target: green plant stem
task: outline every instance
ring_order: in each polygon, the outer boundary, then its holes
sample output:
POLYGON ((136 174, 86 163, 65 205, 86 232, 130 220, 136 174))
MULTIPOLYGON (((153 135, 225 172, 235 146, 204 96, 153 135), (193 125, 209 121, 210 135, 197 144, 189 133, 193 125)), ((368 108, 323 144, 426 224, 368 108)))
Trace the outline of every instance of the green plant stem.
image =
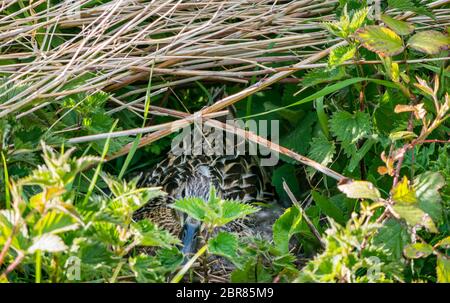
POLYGON ((204 246, 200 248, 197 252, 182 268, 175 276, 171 281, 171 283, 179 283, 183 277, 184 275, 199 257, 203 255, 207 250, 208 246, 206 243, 204 246))
MULTIPOLYGON (((98 164, 93 177, 90 183, 88 190, 84 199, 84 203, 87 203, 96 185, 97 180, 100 173, 101 172, 102 164, 103 163, 107 153, 108 152, 111 138, 109 135, 107 138, 103 149, 100 163, 98 164)), ((112 126, 110 130, 110 133, 112 133, 116 126, 119 120, 116 120, 112 126)))
POLYGON ((40 283, 41 281, 41 273, 42 263, 41 265, 42 260, 41 251, 39 250, 37 250, 35 254, 35 281, 36 283, 40 283))
POLYGON ((6 160, 3 150, 1 153, 3 165, 4 174, 5 190, 5 197, 6 209, 11 209, 11 203, 10 190, 9 177, 6 160))

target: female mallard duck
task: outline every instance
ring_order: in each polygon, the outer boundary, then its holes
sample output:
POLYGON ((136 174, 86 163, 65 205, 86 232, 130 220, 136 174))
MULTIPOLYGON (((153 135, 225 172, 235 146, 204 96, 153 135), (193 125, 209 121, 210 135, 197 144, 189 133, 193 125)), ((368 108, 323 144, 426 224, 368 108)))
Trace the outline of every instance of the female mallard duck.
MULTIPOLYGON (((218 196, 223 199, 236 200, 246 203, 266 200, 269 195, 266 191, 269 184, 266 171, 259 166, 254 157, 238 155, 216 156, 192 156, 182 155, 176 156, 170 153, 168 157, 160 163, 150 172, 141 177, 141 186, 161 186, 168 195, 154 199, 135 212, 134 219, 139 220, 149 218, 160 226, 175 235, 180 236, 183 244, 183 253, 192 253, 196 247, 196 237, 199 230, 200 224, 191 218, 184 217, 168 206, 177 199, 188 197, 196 197, 208 201, 211 184, 215 188, 218 196)), ((248 225, 240 223, 228 226, 226 230, 240 232, 248 225)))

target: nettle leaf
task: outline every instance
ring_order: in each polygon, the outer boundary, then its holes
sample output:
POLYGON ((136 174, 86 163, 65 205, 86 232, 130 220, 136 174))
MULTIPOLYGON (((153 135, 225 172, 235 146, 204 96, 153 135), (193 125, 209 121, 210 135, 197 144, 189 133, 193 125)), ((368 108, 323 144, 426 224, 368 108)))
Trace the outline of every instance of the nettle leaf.
POLYGON ((426 243, 415 243, 407 245, 404 249, 404 254, 407 258, 412 259, 423 258, 428 256, 432 254, 433 252, 433 247, 430 245, 426 243))
POLYGON ((352 33, 354 32, 361 27, 364 23, 366 19, 369 9, 368 7, 365 7, 361 9, 354 12, 349 25, 349 32, 352 33))
POLYGON ((237 260, 238 254, 237 255, 238 245, 238 240, 237 236, 227 232, 219 232, 216 236, 208 241, 208 251, 213 254, 220 256, 226 257, 235 264, 238 264, 237 260))
POLYGON ((183 263, 184 257, 183 253, 175 246, 174 246, 170 248, 162 248, 157 251, 156 256, 159 261, 160 261, 162 266, 168 271, 172 271, 174 270, 183 263))
POLYGON ((171 234, 167 231, 159 228, 152 222, 148 219, 144 219, 139 221, 132 224, 132 225, 138 232, 138 237, 139 245, 144 246, 157 246, 162 247, 169 248, 173 245, 179 244, 180 240, 176 237, 171 234))
MULTIPOLYGON (((330 129, 334 136, 336 136, 338 140, 343 142, 343 145, 353 145, 361 139, 368 136, 371 132, 371 120, 369 114, 359 111, 354 114, 344 111, 335 112, 330 120, 330 129)), ((349 151, 354 149, 348 149, 349 151)))
POLYGON ((55 234, 71 230, 75 230, 78 229, 79 225, 76 219, 69 215, 52 210, 47 213, 37 221, 33 228, 36 234, 40 234, 51 233, 55 234))
POLYGON ((197 220, 202 221, 205 219, 205 202, 201 199, 200 198, 188 197, 189 198, 185 198, 177 200, 173 205, 172 203, 172 207, 180 211, 184 212, 189 216, 197 220))
POLYGON ((178 200, 170 206, 176 209, 186 213, 193 218, 206 223, 217 227, 225 225, 230 222, 244 217, 258 211, 259 209, 249 204, 230 200, 223 200, 215 196, 215 190, 211 187, 209 201, 207 202, 199 198, 186 198, 178 200))
POLYGON ((68 248, 59 236, 52 234, 44 234, 44 235, 37 237, 36 236, 33 240, 33 244, 28 248, 28 253, 33 253, 37 251, 38 250, 52 253, 66 251, 68 248))
MULTIPOLYGON (((321 133, 318 137, 314 137, 310 144, 311 146, 307 157, 325 166, 332 162, 336 149, 334 141, 330 141, 321 133)), ((308 175, 311 176, 317 171, 312 168, 308 166, 307 171, 308 175)))
POLYGON ((438 255, 437 260, 437 265, 436 269, 437 277, 437 281, 440 283, 450 283, 450 259, 447 257, 442 255, 438 255))
POLYGON ((333 68, 351 59, 355 56, 356 52, 356 47, 352 45, 347 45, 349 46, 341 46, 333 49, 330 53, 328 60, 328 64, 329 68, 333 68))
POLYGON ((382 198, 379 191, 371 182, 365 181, 356 181, 348 179, 344 179, 338 184, 338 189, 347 195, 347 197, 357 199, 369 199, 374 201, 378 201, 382 198))
POLYGON ((403 42, 401 38, 395 32, 388 28, 383 27, 374 25, 370 25, 372 26, 367 26, 359 30, 355 33, 355 38, 361 42, 364 47, 382 56, 393 56, 401 53, 404 49, 403 42))
POLYGON ((124 244, 124 240, 121 236, 119 230, 119 225, 113 223, 107 222, 96 222, 92 224, 94 232, 95 238, 107 244, 111 245, 115 245, 119 246, 124 244))
POLYGON ((289 242, 291 238, 294 234, 299 233, 301 229, 302 216, 298 209, 294 206, 292 206, 285 211, 276 221, 273 226, 273 240, 277 249, 283 254, 284 254, 289 252, 289 242))
MULTIPOLYGON (((13 231, 14 226, 17 224, 21 224, 22 226, 21 230, 12 238, 11 246, 17 249, 24 249, 27 245, 28 232, 26 224, 22 224, 24 222, 17 222, 17 216, 13 210, 0 210, 0 247, 3 247, 4 243, 8 240, 13 231)), ((20 216, 19 219, 21 221, 23 220, 20 216)))
POLYGON ((386 249, 390 251, 393 258, 397 260, 402 257, 403 250, 405 246, 410 242, 410 236, 405 224, 402 225, 400 221, 394 218, 389 218, 391 219, 386 220, 374 238, 374 243, 382 246, 386 249))
POLYGON ((141 207, 150 200, 160 196, 166 195, 166 193, 155 187, 144 187, 138 188, 137 182, 138 184, 139 176, 129 181, 123 180, 119 180, 115 177, 107 174, 103 174, 102 177, 105 182, 112 193, 114 198, 111 201, 109 207, 119 218, 121 214, 126 217, 129 212, 135 211, 141 207))
POLYGON ((219 222, 222 223, 219 225, 224 225, 230 222, 240 218, 244 218, 245 216, 249 215, 258 211, 259 209, 251 205, 237 201, 223 201, 222 204, 222 215, 219 222))
POLYGON ((164 272, 160 266, 160 264, 155 257, 143 254, 141 254, 135 257, 130 257, 128 261, 130 267, 136 279, 136 281, 140 283, 159 282, 159 283, 164 282, 164 272))
POLYGON ((436 31, 431 30, 427 31, 424 31, 417 33, 411 37, 408 41, 408 46, 414 49, 427 54, 438 54, 440 51, 449 49, 450 39, 447 35, 441 34, 443 33, 436 31))
POLYGON ((400 35, 407 35, 411 34, 414 30, 415 29, 414 25, 411 24, 407 22, 399 20, 397 20, 387 15, 383 14, 381 16, 381 20, 390 28, 400 35))
POLYGON ((312 191, 311 193, 314 201, 320 208, 325 215, 332 218, 337 222, 342 225, 346 224, 347 219, 344 214, 342 210, 334 204, 331 200, 326 197, 322 196, 319 192, 315 191, 312 191))
POLYGON ((271 274, 267 268, 263 265, 261 261, 249 260, 242 269, 237 269, 232 272, 231 277, 231 282, 234 283, 264 282, 269 283, 267 282, 272 282, 273 279, 271 274))

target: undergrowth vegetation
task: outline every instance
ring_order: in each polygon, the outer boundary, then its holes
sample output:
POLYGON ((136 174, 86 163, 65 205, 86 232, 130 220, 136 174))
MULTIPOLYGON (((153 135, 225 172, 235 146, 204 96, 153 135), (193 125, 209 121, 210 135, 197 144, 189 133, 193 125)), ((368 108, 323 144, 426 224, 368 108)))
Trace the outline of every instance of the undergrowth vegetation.
MULTIPOLYGON (((450 110, 448 52, 450 41, 450 29, 440 23, 447 23, 450 13, 449 1, 426 1, 396 0, 383 1, 378 15, 365 1, 340 0, 331 7, 315 9, 291 30, 306 34, 320 33, 327 41, 304 43, 299 50, 286 47, 283 34, 263 33, 258 39, 235 36, 253 42, 266 39, 273 42, 255 47, 264 57, 243 57, 240 61, 228 53, 196 54, 195 63, 175 66, 188 54, 181 54, 139 69, 139 60, 131 71, 139 71, 138 77, 126 73, 111 87, 111 82, 94 82, 111 76, 108 63, 120 68, 120 62, 101 62, 101 69, 91 68, 92 62, 76 76, 60 83, 40 77, 45 68, 36 64, 36 71, 22 73, 21 66, 34 64, 30 58, 15 55, 30 52, 30 44, 50 57, 61 51, 60 46, 73 43, 75 56, 84 47, 75 39, 90 17, 82 15, 71 24, 67 20, 49 31, 37 26, 33 37, 21 36, 9 41, 10 36, 0 31, 0 273, 0 282, 160 282, 209 281, 208 277, 193 275, 195 262, 209 256, 224 258, 235 267, 229 279, 233 282, 450 282, 450 175, 449 124, 450 110), (292 154, 281 151, 279 163, 271 170, 271 181, 278 201, 286 210, 273 224, 271 238, 231 233, 221 227, 257 213, 265 206, 221 199, 211 186, 209 201, 194 198, 178 199, 172 207, 201 222, 207 236, 193 256, 187 259, 182 253, 179 239, 150 220, 133 221, 133 213, 152 199, 166 194, 158 188, 139 187, 137 173, 148 170, 165 157, 171 145, 174 118, 186 118, 196 111, 211 115, 225 107, 208 111, 218 99, 240 94, 234 104, 237 117, 247 120, 278 120, 280 127, 279 145, 308 158, 301 163, 292 154), (203 62, 204 58, 252 63, 241 70, 237 68, 227 73, 203 62), (273 84, 264 76, 270 73, 278 74, 290 71, 273 84), (55 91, 32 93, 49 84, 54 84, 55 91), (248 94, 244 94, 248 86, 257 88, 248 94), (196 78, 182 82, 188 75, 196 78), (302 65, 302 60, 316 56, 302 65)), ((18 1, 1 10, 0 17, 13 16, 29 27, 45 20, 45 10, 60 3, 55 1, 33 5, 31 1, 18 1)), ((155 42, 150 51, 164 49, 173 28, 145 37, 155 42)), ((107 34, 116 35, 121 27, 120 19, 109 28, 107 34)), ((97 0, 82 4, 85 10, 104 5, 97 0)), ((47 73, 53 73, 58 66, 72 63, 56 60, 47 73)), ((185 21, 196 8, 187 7, 185 21)), ((147 28, 152 20, 146 20, 139 26, 147 28)), ((0 24, 10 34, 16 29, 0 24)), ((139 54, 150 49, 136 47, 139 54)), ((234 31, 231 20, 224 24, 234 31)))

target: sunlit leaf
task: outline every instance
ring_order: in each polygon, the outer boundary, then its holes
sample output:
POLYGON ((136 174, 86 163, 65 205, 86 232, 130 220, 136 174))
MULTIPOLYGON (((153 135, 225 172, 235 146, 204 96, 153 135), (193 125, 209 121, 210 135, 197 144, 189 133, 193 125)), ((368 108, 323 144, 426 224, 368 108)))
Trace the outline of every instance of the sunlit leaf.
POLYGON ((392 199, 393 199, 395 203, 409 204, 413 204, 417 202, 417 198, 416 193, 413 187, 409 185, 409 181, 405 175, 402 180, 392 189, 392 199))
POLYGON ((404 48, 402 39, 393 31, 387 28, 379 26, 371 25, 372 26, 367 26, 357 31, 355 35, 357 39, 361 42, 363 46, 372 51, 377 53, 382 56, 393 56, 398 54, 402 52, 404 48))
POLYGON ((432 30, 427 30, 429 31, 424 31, 417 33, 411 37, 408 41, 408 46, 416 50, 423 52, 427 54, 437 54, 441 51, 449 48, 450 41, 448 36, 443 34, 440 32, 432 30))
POLYGON ((437 265, 436 269, 437 277, 437 281, 440 283, 450 283, 450 260, 449 258, 445 256, 439 255, 437 258, 437 265))
POLYGON ((344 179, 346 180, 342 180, 338 186, 339 190, 346 194, 348 198, 363 199, 369 199, 375 201, 381 200, 381 196, 379 191, 371 182, 365 181, 356 181, 348 179, 344 179))
POLYGON ((33 253, 39 250, 47 252, 55 253, 56 252, 61 252, 67 250, 68 248, 59 236, 52 234, 44 234, 44 235, 37 237, 33 239, 33 243, 28 249, 28 253, 33 253))
POLYGON ((433 253, 433 249, 432 246, 426 243, 413 243, 415 244, 410 244, 405 247, 404 250, 404 254, 407 258, 414 259, 426 257, 433 253))
POLYGON ((76 230, 79 226, 77 220, 73 217, 64 213, 61 213, 55 210, 53 210, 48 212, 42 217, 39 220, 34 226, 35 233, 42 234, 47 233, 51 233, 55 234, 71 230, 76 230))
POLYGON ((411 24, 407 22, 395 19, 387 15, 383 14, 381 16, 381 20, 390 28, 400 35, 407 35, 411 34, 414 30, 415 29, 414 25, 411 24))
POLYGON ((353 58, 356 53, 356 46, 352 46, 348 45, 350 46, 343 46, 335 48, 331 51, 329 57, 328 61, 328 65, 331 69, 353 58))

